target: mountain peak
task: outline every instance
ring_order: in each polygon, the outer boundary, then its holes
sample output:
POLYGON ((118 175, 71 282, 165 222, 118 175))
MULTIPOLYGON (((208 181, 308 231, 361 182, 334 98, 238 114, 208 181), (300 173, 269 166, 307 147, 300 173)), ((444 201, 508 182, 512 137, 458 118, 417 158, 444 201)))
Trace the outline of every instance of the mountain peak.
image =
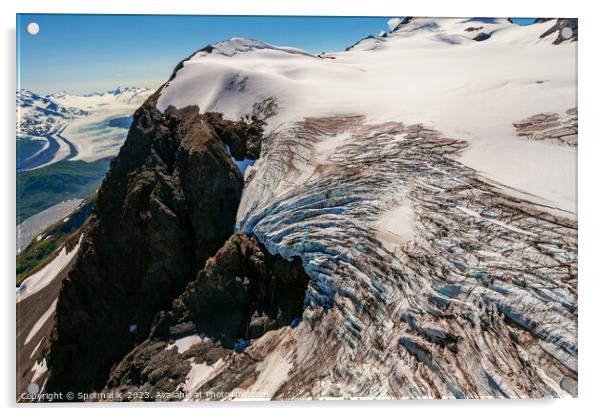
POLYGON ((123 87, 119 86, 118 87, 112 90, 107 91, 106 94, 117 95, 119 95, 125 93, 137 93, 150 90, 148 88, 140 87, 127 86, 123 87))
POLYGON ((45 97, 59 99, 61 98, 64 98, 70 95, 67 91, 63 90, 61 91, 49 94, 45 97))
POLYGON ((295 54, 310 56, 315 56, 310 53, 297 48, 276 46, 270 44, 263 41, 252 39, 238 37, 235 37, 207 46, 195 54, 192 58, 204 56, 211 54, 217 54, 230 57, 242 53, 262 50, 286 52, 284 53, 295 54))

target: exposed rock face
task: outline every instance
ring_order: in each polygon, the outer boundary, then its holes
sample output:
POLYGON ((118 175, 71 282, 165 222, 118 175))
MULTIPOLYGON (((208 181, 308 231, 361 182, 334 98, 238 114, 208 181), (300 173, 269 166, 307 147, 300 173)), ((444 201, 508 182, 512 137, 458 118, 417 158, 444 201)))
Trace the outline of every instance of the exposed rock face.
POLYGON ((240 123, 234 123, 228 120, 224 120, 220 113, 206 113, 205 116, 223 142, 228 145, 231 155, 236 160, 242 160, 246 158, 255 159, 259 158, 261 149, 261 141, 262 135, 261 122, 256 119, 254 123, 242 128, 240 123))
POLYGON ((209 260, 194 282, 190 283, 181 297, 175 301, 172 312, 159 315, 151 336, 178 336, 172 331, 164 332, 169 329, 192 321, 197 332, 219 341, 228 348, 234 348, 236 341, 258 338, 269 330, 290 324, 294 319, 301 317, 304 297, 309 279, 303 270, 299 258, 288 261, 277 255, 273 256, 255 238, 242 233, 237 233, 230 238, 219 251, 215 257, 209 260))
POLYGON ((478 42, 486 40, 490 38, 491 36, 491 34, 487 33, 479 33, 478 35, 473 38, 473 40, 478 41, 478 42))
MULTIPOLYGON (((553 43, 555 44, 559 44, 566 41, 575 42, 578 40, 578 19, 570 18, 560 18, 556 19, 556 23, 549 29, 540 35, 540 38, 544 38, 552 34, 556 34, 556 38, 553 43), (571 30, 564 33, 570 33, 570 37, 564 37, 562 29, 567 28, 571 30)), ((547 22, 553 19, 547 18, 540 18, 536 19, 535 23, 540 23, 547 22)))
POLYGON ((577 107, 566 110, 565 114, 549 113, 543 113, 537 114, 514 124, 516 131, 519 136, 525 137, 531 140, 542 141, 546 141, 571 146, 578 146, 578 124, 577 107))
POLYGON ((254 237, 238 232, 229 239, 175 302, 171 311, 160 313, 155 322, 149 339, 129 354, 112 372, 107 389, 120 392, 127 399, 128 392, 141 390, 150 393, 149 399, 163 399, 156 395, 162 392, 190 392, 193 386, 200 387, 199 383, 207 384, 219 371, 207 371, 203 380, 194 373, 193 367, 200 365, 218 368, 215 363, 220 359, 220 370, 226 371, 215 380, 216 388, 229 392, 254 370, 256 362, 237 352, 242 352, 250 340, 260 338, 265 332, 296 323, 296 319, 301 318, 304 298, 309 278, 305 273, 298 258, 288 261, 277 255, 272 255, 254 237))
MULTIPOLYGON (((235 216, 243 186, 242 175, 228 154, 220 135, 224 135, 227 141, 241 143, 240 155, 248 149, 242 138, 250 128, 255 136, 259 134, 256 125, 223 121, 218 115, 200 116, 197 106, 177 110, 171 107, 163 114, 155 109, 155 94, 138 110, 124 146, 114 160, 100 190, 95 211, 86 230, 77 262, 63 284, 57 307, 57 316, 48 359, 50 372, 47 391, 86 391, 102 388, 106 383, 110 368, 138 343, 148 336, 153 319, 157 312, 168 307, 233 232, 235 216)), ((257 155, 259 145, 255 141, 247 147, 257 155)))

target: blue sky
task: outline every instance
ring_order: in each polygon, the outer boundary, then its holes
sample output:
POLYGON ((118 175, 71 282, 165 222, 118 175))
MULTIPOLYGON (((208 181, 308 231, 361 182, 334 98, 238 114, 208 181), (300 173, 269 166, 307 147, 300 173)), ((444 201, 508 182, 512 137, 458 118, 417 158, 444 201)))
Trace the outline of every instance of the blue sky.
MULTIPOLYGON (((235 36, 259 39, 274 44, 298 47, 313 52, 342 50, 365 36, 387 30, 387 17, 326 17, 174 16, 100 15, 45 15, 23 14, 17 16, 17 27, 19 88, 25 88, 43 94, 64 90, 73 93, 83 93, 108 90, 118 86, 142 86, 156 88, 168 78, 173 68, 179 61, 206 45, 235 36), (32 20, 40 25, 40 32, 35 36, 27 35, 25 27, 32 20)), ((519 23, 528 23, 533 19, 528 19, 519 23)))

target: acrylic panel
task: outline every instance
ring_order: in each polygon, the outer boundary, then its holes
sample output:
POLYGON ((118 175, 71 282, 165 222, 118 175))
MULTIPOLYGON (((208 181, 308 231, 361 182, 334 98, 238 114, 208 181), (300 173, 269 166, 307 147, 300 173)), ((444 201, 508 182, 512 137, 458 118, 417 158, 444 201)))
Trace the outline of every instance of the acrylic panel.
POLYGON ((42 15, 17 15, 17 113, 16 400, 22 402, 101 401, 155 401, 467 398, 544 398, 577 396, 577 38, 577 19, 560 18, 324 17, 274 16, 42 15))

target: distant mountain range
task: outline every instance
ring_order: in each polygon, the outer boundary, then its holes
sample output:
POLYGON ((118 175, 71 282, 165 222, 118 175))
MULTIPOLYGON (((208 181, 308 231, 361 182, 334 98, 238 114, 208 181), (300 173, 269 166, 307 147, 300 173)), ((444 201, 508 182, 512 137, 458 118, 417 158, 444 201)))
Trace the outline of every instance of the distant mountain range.
POLYGON ((63 123, 67 120, 86 116, 104 106, 117 104, 122 105, 130 105, 134 107, 141 104, 150 93, 150 89, 134 87, 118 87, 113 90, 101 93, 97 92, 81 95, 72 95, 66 92, 61 92, 43 95, 24 89, 17 91, 16 102, 18 115, 17 120, 17 136, 42 136, 51 132, 59 123, 63 123))
POLYGON ((21 135, 26 134, 35 136, 45 134, 51 131, 54 125, 60 120, 72 119, 77 117, 89 115, 87 111, 73 107, 66 107, 55 101, 55 96, 51 94, 45 96, 39 95, 27 90, 22 89, 17 92, 16 104, 18 109, 17 135, 21 135))

